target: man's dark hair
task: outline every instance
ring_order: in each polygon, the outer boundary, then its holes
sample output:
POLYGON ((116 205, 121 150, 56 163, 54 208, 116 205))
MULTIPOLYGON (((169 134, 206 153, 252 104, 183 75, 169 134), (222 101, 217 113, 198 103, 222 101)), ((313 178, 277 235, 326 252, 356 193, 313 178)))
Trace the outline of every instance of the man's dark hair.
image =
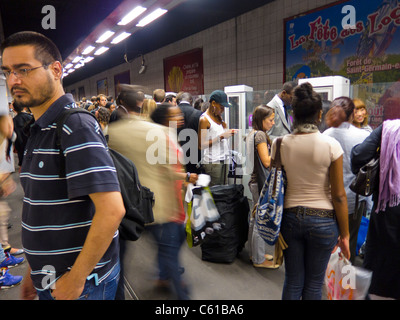
POLYGON ((294 81, 288 81, 283 84, 282 91, 284 91, 289 94, 290 94, 297 85, 298 84, 294 81))
POLYGON ((138 107, 138 103, 143 101, 145 97, 144 95, 144 91, 143 87, 135 85, 121 84, 120 86, 120 90, 121 90, 118 96, 116 101, 118 105, 122 105, 123 106, 130 111, 132 111, 140 113, 140 108, 138 107))
POLYGON ((12 47, 26 45, 30 45, 35 47, 35 59, 39 60, 44 65, 48 65, 55 61, 62 63, 62 58, 60 52, 54 42, 45 36, 39 33, 31 31, 23 31, 21 32, 15 33, 10 36, 4 40, 0 47, 1 55, 3 55, 4 50, 9 47, 12 47))

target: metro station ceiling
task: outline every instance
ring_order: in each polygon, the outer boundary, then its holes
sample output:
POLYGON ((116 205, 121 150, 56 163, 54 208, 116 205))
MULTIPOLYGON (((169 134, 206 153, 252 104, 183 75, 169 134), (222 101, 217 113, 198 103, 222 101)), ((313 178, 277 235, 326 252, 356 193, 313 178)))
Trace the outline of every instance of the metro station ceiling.
POLYGON ((113 46, 105 53, 95 58, 96 63, 89 63, 64 78, 64 85, 68 85, 120 64, 124 62, 124 56, 130 60, 223 22, 271 2, 272 0, 152 0, 0 0, 0 7, 1 22, 0 29, 5 37, 19 31, 28 30, 36 31, 44 34, 53 40, 59 48, 64 59, 70 56, 86 40, 90 39, 95 31, 101 29, 101 25, 116 19, 115 15, 124 15, 127 8, 142 5, 148 7, 170 7, 168 12, 153 22, 144 27, 137 30, 128 38, 113 46), (43 21, 50 12, 45 9, 48 4, 55 8, 55 29, 44 29, 42 24, 49 21, 43 21))

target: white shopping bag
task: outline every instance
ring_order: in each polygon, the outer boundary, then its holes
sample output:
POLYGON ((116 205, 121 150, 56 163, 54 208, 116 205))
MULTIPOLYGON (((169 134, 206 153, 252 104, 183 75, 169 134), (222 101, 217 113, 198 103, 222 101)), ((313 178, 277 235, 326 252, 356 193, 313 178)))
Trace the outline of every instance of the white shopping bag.
POLYGON ((328 300, 364 300, 367 294, 371 282, 372 272, 362 268, 354 266, 342 255, 339 248, 332 254, 328 264, 324 283, 328 300))

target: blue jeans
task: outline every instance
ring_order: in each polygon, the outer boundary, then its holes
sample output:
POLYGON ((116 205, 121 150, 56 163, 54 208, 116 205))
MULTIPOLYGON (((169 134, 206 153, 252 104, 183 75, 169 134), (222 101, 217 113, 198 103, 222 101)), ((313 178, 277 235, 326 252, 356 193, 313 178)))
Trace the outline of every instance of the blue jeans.
POLYGON ((0 263, 2 263, 6 258, 6 256, 2 247, 0 243, 0 263))
MULTIPOLYGON (((80 296, 77 300, 114 300, 115 294, 117 289, 120 273, 120 266, 119 261, 113 269, 109 275, 100 283, 96 286, 94 279, 88 280, 86 282, 83 291, 80 296)), ((54 300, 49 289, 43 291, 37 291, 38 296, 40 300, 54 300)))
POLYGON ((170 222, 168 223, 151 225, 147 227, 154 237, 158 246, 158 256, 159 278, 162 280, 171 280, 179 300, 187 300, 189 299, 187 287, 182 283, 179 259, 179 253, 182 245, 186 238, 184 224, 170 222))
POLYGON ((281 233, 289 248, 283 251, 285 262, 285 278, 282 296, 282 300, 298 300, 301 298, 304 300, 320 300, 322 295, 322 288, 326 269, 333 249, 337 243, 339 233, 336 219, 292 213, 284 212, 281 227, 281 233))

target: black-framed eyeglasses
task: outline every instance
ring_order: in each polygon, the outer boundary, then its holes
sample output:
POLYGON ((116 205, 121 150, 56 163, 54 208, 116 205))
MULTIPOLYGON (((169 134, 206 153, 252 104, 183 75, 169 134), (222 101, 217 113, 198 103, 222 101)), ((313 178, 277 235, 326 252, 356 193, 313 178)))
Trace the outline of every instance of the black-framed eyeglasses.
POLYGON ((38 69, 42 67, 46 69, 49 65, 50 64, 45 64, 47 65, 42 65, 37 67, 31 68, 20 68, 14 71, 12 70, 1 70, 1 73, 8 79, 12 73, 18 79, 26 78, 31 71, 38 69))

